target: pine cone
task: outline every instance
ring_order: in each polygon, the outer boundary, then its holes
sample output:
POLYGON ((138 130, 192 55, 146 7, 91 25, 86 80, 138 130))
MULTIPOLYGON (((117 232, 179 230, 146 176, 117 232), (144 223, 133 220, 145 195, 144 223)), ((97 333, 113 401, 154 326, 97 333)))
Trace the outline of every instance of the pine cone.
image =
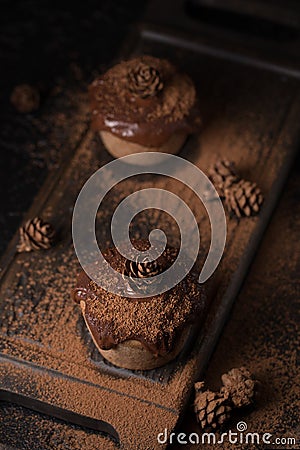
POLYGON ((224 196, 224 191, 232 186, 233 184, 239 182, 240 178, 235 171, 234 163, 230 161, 226 160, 217 160, 209 169, 208 174, 210 179, 214 185, 219 195, 222 197, 224 196))
POLYGON ((27 221, 24 226, 20 227, 19 231, 20 235, 20 240, 19 244, 17 248, 18 252, 29 252, 33 250, 48 249, 52 246, 54 239, 54 230, 52 226, 38 217, 27 221))
POLYGON ((224 386, 221 391, 224 395, 228 395, 235 407, 241 407, 246 406, 252 403, 255 395, 256 385, 257 387, 257 381, 253 379, 250 372, 246 368, 242 367, 240 368, 235 368, 231 370, 227 373, 222 375, 222 382, 224 386))
POLYGON ((154 276, 158 274, 159 273, 159 269, 158 264, 156 260, 150 261, 149 262, 148 258, 144 258, 144 260, 140 262, 136 261, 128 260, 126 260, 125 267, 125 271, 127 276, 132 276, 138 278, 144 278, 154 276))
POLYGON ((18 112, 23 113, 31 113, 39 108, 40 100, 40 95, 37 89, 27 84, 23 84, 15 87, 11 95, 10 100, 18 112))
POLYGON ((218 427, 223 425, 229 418, 231 409, 228 398, 228 393, 216 393, 209 390, 203 391, 204 383, 200 382, 195 384, 196 393, 194 405, 194 410, 196 414, 197 419, 202 429, 214 429, 218 427))
POLYGON ((248 217, 254 215, 258 213, 263 202, 263 196, 261 191, 255 183, 241 179, 240 181, 234 184, 230 188, 226 188, 224 192, 225 198, 225 204, 229 212, 234 214, 239 218, 244 216, 248 217))
POLYGON ((140 63, 137 67, 129 72, 128 75, 129 90, 134 94, 144 98, 157 95, 163 88, 163 82, 159 73, 157 69, 144 63, 140 63))
MULTIPOLYGON (((130 260, 126 260, 124 268, 122 275, 125 280, 125 276, 130 277, 128 281, 130 290, 136 292, 145 288, 145 283, 139 279, 146 279, 150 277, 153 277, 161 272, 158 264, 156 260, 150 261, 145 257, 144 260, 140 262, 130 260)), ((147 284, 148 288, 154 281, 149 279, 147 284)))

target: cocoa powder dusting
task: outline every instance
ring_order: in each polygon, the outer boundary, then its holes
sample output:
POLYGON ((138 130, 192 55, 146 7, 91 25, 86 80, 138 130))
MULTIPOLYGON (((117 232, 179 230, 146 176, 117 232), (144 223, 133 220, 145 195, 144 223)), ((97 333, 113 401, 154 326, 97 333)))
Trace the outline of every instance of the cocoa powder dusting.
MULTIPOLYGON (((190 322, 200 322, 205 302, 204 288, 198 284, 195 277, 191 274, 169 291, 146 299, 132 299, 116 295, 108 292, 87 277, 86 273, 82 272, 78 276, 77 286, 73 293, 75 301, 83 300, 86 304, 85 317, 97 335, 97 340, 101 348, 108 349, 122 342, 132 339, 138 340, 155 354, 165 354, 171 350, 180 331, 190 322)), ((122 271, 126 260, 114 249, 102 253, 115 270, 122 271)), ((177 250, 168 247, 160 259, 164 261, 166 268, 176 259, 177 250)), ((140 240, 138 247, 144 250, 147 245, 140 240)), ((103 272, 101 276, 105 278, 107 273, 103 272)), ((97 270, 96 263, 93 269, 97 270)))
POLYGON ((124 139, 144 145, 157 147, 166 142, 175 131, 185 131, 189 133, 199 129, 200 119, 196 104, 196 92, 194 84, 187 75, 179 73, 173 64, 164 59, 160 59, 150 56, 141 56, 141 57, 119 63, 93 82, 90 87, 92 125, 95 130, 106 130, 124 139), (135 69, 141 66, 144 68, 143 77, 139 74, 135 74, 135 69))
POLYGON ((20 449, 42 450, 64 450, 68 449, 77 450, 81 450, 85 448, 89 450, 113 450, 118 448, 117 444, 104 434, 87 428, 74 425, 58 419, 52 418, 47 415, 38 413, 10 403, 1 402, 1 410, 0 414, 1 420, 1 431, 5 432, 5 446, 0 445, 1 450, 15 449, 17 437, 20 442, 20 449), (26 423, 31 426, 24 427, 26 423))
MULTIPOLYGON (((296 438, 296 444, 267 445, 272 448, 298 449, 300 436, 299 419, 299 364, 297 364, 297 350, 300 346, 298 312, 299 283, 296 275, 299 271, 299 255, 295 250, 295 240, 297 236, 300 220, 297 192, 299 191, 299 157, 298 165, 279 204, 275 214, 241 294, 237 300, 231 316, 205 374, 206 385, 213 390, 219 390, 221 375, 233 367, 245 366, 259 382, 253 405, 235 410, 225 428, 217 433, 216 440, 220 438, 222 431, 226 432, 230 429, 235 433, 237 422, 242 421, 247 423, 247 431, 261 434, 272 433, 272 442, 276 438, 296 438)), ((188 412, 179 431, 187 433, 196 432, 201 436, 201 430, 192 412, 188 412)), ((218 450, 233 450, 233 444, 227 441, 212 446, 218 450)), ((246 448, 246 442, 234 444, 234 449, 241 450, 246 448)), ((210 450, 212 445, 207 444, 201 445, 201 449, 210 450)), ((183 448, 194 450, 198 446, 189 444, 183 448)), ((173 450, 178 450, 183 447, 175 444, 169 447, 173 450)), ((250 445, 247 448, 263 448, 263 446, 250 445)), ((245 391, 240 391, 244 399, 245 391)))
MULTIPOLYGON (((41 367, 44 373, 51 367, 50 376, 41 382, 28 377, 16 366, 10 377, 11 382, 22 380, 22 392, 33 388, 38 396, 54 404, 72 399, 74 406, 80 411, 84 398, 89 406, 88 415, 97 416, 99 405, 105 405, 115 429, 122 432, 132 424, 141 436, 155 437, 156 432, 163 431, 167 422, 170 430, 177 420, 170 420, 171 412, 147 403, 138 404, 136 398, 137 393, 169 408, 178 408, 177 394, 191 382, 188 371, 194 360, 188 360, 179 384, 170 380, 174 400, 170 400, 170 392, 161 388, 160 382, 155 383, 133 374, 126 378, 110 376, 103 374, 93 352, 93 345, 84 325, 80 312, 69 299, 69 292, 74 284, 74 278, 79 269, 74 252, 70 249, 71 243, 67 242, 67 248, 62 246, 46 255, 18 255, 19 273, 5 283, 2 290, 3 308, 1 317, 2 353, 41 367), (75 383, 66 391, 61 381, 68 376, 84 380, 84 386, 75 383), (110 395, 113 390, 126 393, 126 407, 110 395), (108 390, 90 389, 91 383, 95 385, 101 380, 108 390), (61 378, 54 378, 55 372, 64 374, 61 378), (27 353, 20 347, 25 341, 27 353)), ((238 420, 246 420, 249 430, 299 437, 297 398, 299 390, 299 372, 297 368, 296 354, 299 343, 296 316, 297 281, 299 259, 294 247, 299 218, 296 200, 299 182, 289 198, 285 197, 279 208, 281 220, 274 219, 259 257, 239 299, 209 367, 206 378, 211 385, 228 369, 245 364, 261 382, 262 387, 255 408, 234 417, 228 427, 234 430, 238 420)), ((216 123, 216 131, 213 126, 203 137, 203 146, 207 151, 201 153, 203 167, 208 167, 209 154, 222 143, 222 154, 242 160, 247 171, 257 170, 259 179, 268 187, 278 168, 268 160, 268 172, 261 171, 271 137, 265 120, 249 118, 251 113, 240 116, 241 105, 257 104, 254 90, 249 90, 250 102, 237 92, 229 118, 225 117, 224 125, 216 123), (239 132, 234 149, 222 133, 237 122, 239 132), (257 163, 258 151, 253 151, 262 135, 264 154, 257 163), (241 148, 246 149, 242 156, 241 148)), ((7 406, 1 402, 1 442, 6 440, 10 429, 12 436, 7 445, 18 445, 16 434, 27 448, 69 448, 112 449, 115 444, 82 428, 78 433, 69 423, 62 427, 51 417, 46 418, 20 407, 7 406)), ((87 178, 94 170, 99 158, 94 141, 89 141, 76 156, 72 174, 67 173, 68 182, 66 192, 75 200, 83 178, 87 178)), ((270 111, 283 111, 282 103, 290 101, 290 94, 272 95, 272 83, 266 83, 259 93, 263 97, 260 105, 263 117, 276 129, 274 114, 269 114, 263 106, 271 99, 270 111)), ((72 203, 58 206, 54 213, 49 209, 47 219, 65 217, 72 203)), ((133 435, 127 448, 135 448, 137 443, 133 435)), ((230 69, 232 83, 237 86, 235 72, 230 69)), ((72 137, 76 143, 75 133, 80 127, 72 126, 72 137)), ((233 449, 231 444, 214 447, 233 449)), ((60 150, 55 147, 55 163, 60 150)), ((185 425, 193 422, 186 416, 185 425)), ((279 112, 275 119, 283 120, 279 112)), ((244 249, 242 239, 237 243, 244 249)), ((218 111, 218 105, 214 105, 214 111, 218 111)), ((237 449, 246 448, 236 444, 237 449)), ((65 222, 71 223, 70 216, 65 222)), ((200 432, 196 425, 194 431, 200 432)))

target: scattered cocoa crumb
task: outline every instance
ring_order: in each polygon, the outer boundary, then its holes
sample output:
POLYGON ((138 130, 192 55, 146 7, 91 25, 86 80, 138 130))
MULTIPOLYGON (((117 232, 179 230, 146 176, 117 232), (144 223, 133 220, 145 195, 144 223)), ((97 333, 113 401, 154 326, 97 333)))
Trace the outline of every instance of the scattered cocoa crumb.
POLYGON ((41 414, 13 404, 1 402, 0 409, 0 439, 5 442, 5 446, 0 443, 0 450, 16 449, 49 450, 65 450, 69 449, 76 450, 81 450, 84 448, 90 450, 97 450, 101 449, 110 450, 118 450, 118 444, 102 433, 86 428, 71 424, 62 420, 56 419, 48 415, 41 414))
POLYGON ((11 95, 10 100, 11 102, 18 112, 23 113, 30 113, 38 109, 40 104, 40 95, 38 90, 34 87, 30 85, 26 84, 22 84, 15 87, 11 95))

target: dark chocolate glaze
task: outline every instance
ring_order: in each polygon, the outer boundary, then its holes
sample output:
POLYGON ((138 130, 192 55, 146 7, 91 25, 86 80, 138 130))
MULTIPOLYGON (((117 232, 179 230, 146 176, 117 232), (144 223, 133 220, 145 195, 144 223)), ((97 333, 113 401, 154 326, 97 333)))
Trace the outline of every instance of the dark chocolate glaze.
MULTIPOLYGON (((98 286, 83 271, 78 274, 76 287, 71 295, 76 303, 85 302, 85 317, 94 339, 100 348, 108 350, 127 340, 136 340, 155 355, 164 355, 172 351, 177 340, 183 330, 195 321, 200 322, 205 304, 205 294, 204 287, 198 284, 195 275, 190 273, 176 286, 169 291, 156 296, 138 299, 131 299, 112 294, 98 286)), ((104 255, 109 262, 113 262, 113 267, 119 270, 123 267, 124 259, 115 249, 109 249, 104 255)), ((162 257, 164 261, 170 261, 175 259, 178 251, 169 247, 162 257)))
POLYGON ((92 83, 89 88, 91 103, 92 127, 98 131, 107 131, 127 141, 134 142, 141 145, 153 147, 158 147, 166 143, 174 133, 184 133, 188 134, 198 131, 201 125, 194 84, 187 75, 179 73, 175 67, 167 61, 149 56, 145 56, 118 64, 92 83), (141 61, 156 69, 161 75, 163 82, 163 89, 152 96, 144 98, 133 94, 128 86, 128 73, 141 61))

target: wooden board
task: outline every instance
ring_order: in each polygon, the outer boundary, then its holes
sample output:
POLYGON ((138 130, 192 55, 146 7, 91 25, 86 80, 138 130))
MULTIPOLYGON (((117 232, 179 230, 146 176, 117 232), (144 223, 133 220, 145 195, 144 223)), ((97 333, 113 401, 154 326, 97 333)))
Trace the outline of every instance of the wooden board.
MULTIPOLYGON (((72 145, 56 179, 47 179, 27 216, 40 215, 51 221, 59 232, 59 243, 48 252, 16 255, 17 235, 11 243, 1 262, 0 313, 1 353, 0 360, 1 399, 12 401, 39 411, 85 426, 108 433, 127 450, 163 448, 157 441, 157 433, 162 431, 161 424, 171 432, 182 415, 195 381, 203 372, 258 246, 276 203, 299 143, 300 85, 299 79, 255 64, 255 60, 248 61, 225 57, 216 51, 209 51, 196 42, 147 29, 142 32, 131 53, 135 54, 148 53, 169 58, 191 74, 197 85, 204 124, 201 134, 190 139, 180 154, 205 172, 216 153, 233 160, 243 176, 258 183, 265 195, 265 203, 259 217, 238 221, 228 218, 228 233, 226 249, 220 267, 207 284, 210 301, 205 321, 188 354, 163 368, 147 372, 134 372, 116 368, 106 363, 97 352, 85 327, 79 309, 70 301, 70 293, 79 266, 74 253, 70 232, 73 205, 83 184, 96 169, 111 160, 97 136, 84 126, 79 135, 74 137, 74 128, 68 129, 72 145), (123 412, 127 410, 131 411, 130 417, 123 412)), ((106 203, 106 211, 99 211, 100 226, 99 233, 100 242, 106 245, 109 241, 108 225, 110 214, 121 199, 132 191, 151 186, 178 192, 179 186, 170 179, 159 179, 147 177, 130 180, 116 188, 106 203)), ((210 241, 209 223, 203 209, 188 189, 180 189, 180 196, 188 203, 199 223, 203 250, 198 262, 199 267, 210 241)), ((133 225, 132 232, 135 237, 147 235, 147 224, 168 227, 171 241, 178 239, 174 225, 164 214, 151 213, 133 225)), ((81 98, 77 113, 81 117, 85 116, 86 104, 81 98)))

